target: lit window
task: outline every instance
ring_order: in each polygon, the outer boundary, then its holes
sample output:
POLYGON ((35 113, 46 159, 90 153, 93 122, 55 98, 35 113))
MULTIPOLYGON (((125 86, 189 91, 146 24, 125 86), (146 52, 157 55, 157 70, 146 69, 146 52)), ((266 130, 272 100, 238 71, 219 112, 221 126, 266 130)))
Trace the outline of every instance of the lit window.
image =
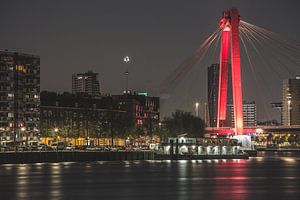
POLYGON ((20 65, 16 65, 16 70, 19 71, 23 71, 24 70, 24 66, 20 65))

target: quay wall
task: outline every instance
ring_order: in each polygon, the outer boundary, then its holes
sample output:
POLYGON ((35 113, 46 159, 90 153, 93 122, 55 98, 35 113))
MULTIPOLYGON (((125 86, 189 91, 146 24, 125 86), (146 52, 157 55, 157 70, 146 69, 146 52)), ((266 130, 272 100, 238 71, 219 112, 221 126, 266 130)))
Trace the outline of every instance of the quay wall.
POLYGON ((46 163, 69 162, 81 162, 102 161, 119 161, 142 160, 154 160, 154 152, 147 151, 131 152, 97 152, 91 151, 93 152, 87 151, 53 151, 49 152, 4 152, 0 153, 0 164, 19 164, 42 163, 46 163))

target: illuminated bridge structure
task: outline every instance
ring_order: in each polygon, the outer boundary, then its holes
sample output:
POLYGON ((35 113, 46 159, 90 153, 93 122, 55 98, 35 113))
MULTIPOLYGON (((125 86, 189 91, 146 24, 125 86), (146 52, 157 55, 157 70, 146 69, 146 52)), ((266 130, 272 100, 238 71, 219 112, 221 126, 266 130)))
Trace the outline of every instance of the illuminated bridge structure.
MULTIPOLYGON (((216 121, 216 127, 207 127, 205 133, 236 135, 246 135, 250 133, 257 133, 262 131, 265 133, 277 133, 296 132, 300 131, 300 126, 270 126, 244 127, 243 116, 243 98, 241 68, 241 58, 240 45, 245 48, 243 54, 248 61, 250 69, 254 75, 253 82, 257 89, 264 88, 265 92, 261 95, 257 94, 257 98, 263 98, 267 95, 269 91, 267 86, 268 82, 262 79, 263 84, 259 84, 257 80, 260 74, 256 74, 254 64, 256 59, 260 59, 261 63, 268 68, 268 72, 275 73, 282 81, 287 72, 290 78, 299 72, 300 63, 296 60, 300 52, 300 43, 293 40, 288 40, 275 33, 242 20, 236 8, 224 11, 217 30, 210 34, 192 54, 192 55, 182 62, 160 85, 160 96, 165 99, 169 98, 171 93, 190 71, 197 62, 204 60, 205 56, 215 55, 216 46, 220 46, 220 52, 217 58, 220 64, 219 68, 218 87, 217 95, 216 116, 209 116, 210 113, 205 111, 205 120, 211 117, 216 121), (232 95, 233 107, 234 127, 228 127, 227 111, 228 85, 230 78, 228 70, 231 70, 232 95), (294 72, 288 67, 297 66, 294 72), (264 59, 268 56, 273 56, 271 60, 264 59), (279 68, 274 67, 274 60, 279 68), (285 59, 283 63, 281 59, 285 59), (257 55, 254 58, 253 54, 257 55)), ((208 60, 210 63, 214 62, 211 56, 208 60)))
MULTIPOLYGON (((243 134, 247 134, 246 135, 250 134, 271 133, 299 133, 300 135, 300 125, 294 125, 292 126, 262 126, 248 127, 244 127, 243 132, 243 134)), ((230 135, 234 135, 235 133, 235 132, 234 128, 230 127, 224 127, 220 128, 214 127, 208 127, 205 129, 205 133, 210 134, 221 135, 225 134, 230 135)))
POLYGON ((243 115, 242 94, 241 71, 240 62, 239 27, 239 15, 237 9, 234 8, 229 11, 223 11, 223 17, 220 22, 220 27, 222 30, 221 48, 220 57, 219 84, 218 98, 217 121, 217 128, 220 128, 224 126, 226 121, 227 94, 228 90, 228 72, 229 52, 229 48, 231 48, 231 71, 233 100, 234 118, 235 123, 234 132, 236 135, 240 135, 244 133, 243 126, 243 115))
MULTIPOLYGON (((244 127, 243 124, 243 111, 242 82, 240 60, 240 39, 239 35, 240 29, 240 17, 237 8, 233 8, 230 10, 224 11, 222 19, 220 20, 221 36, 220 60, 219 79, 217 113, 217 127, 210 127, 206 128, 205 132, 215 134, 242 135, 265 133, 286 133, 290 132, 295 133, 300 131, 300 126, 266 126, 244 127), (235 127, 226 127, 226 114, 228 91, 228 70, 231 70, 231 75, 234 116, 235 127), (231 54, 231 69, 229 69, 229 57, 231 54)), ((245 28, 245 22, 241 21, 242 28, 245 28)))

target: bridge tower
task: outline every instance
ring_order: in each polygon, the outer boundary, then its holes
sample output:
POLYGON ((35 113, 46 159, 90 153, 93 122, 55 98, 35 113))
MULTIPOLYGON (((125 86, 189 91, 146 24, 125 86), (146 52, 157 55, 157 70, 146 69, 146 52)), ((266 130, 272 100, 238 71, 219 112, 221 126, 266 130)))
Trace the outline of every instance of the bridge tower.
POLYGON ((222 34, 220 56, 219 86, 218 101, 217 128, 225 126, 226 116, 227 99, 228 81, 228 72, 229 52, 230 48, 231 60, 232 81, 233 103, 234 112, 235 128, 235 134, 239 135, 243 134, 243 116, 242 93, 241 75, 240 58, 239 35, 239 16, 238 11, 235 7, 230 10, 224 11, 222 19, 220 21, 220 26, 222 30, 222 34))

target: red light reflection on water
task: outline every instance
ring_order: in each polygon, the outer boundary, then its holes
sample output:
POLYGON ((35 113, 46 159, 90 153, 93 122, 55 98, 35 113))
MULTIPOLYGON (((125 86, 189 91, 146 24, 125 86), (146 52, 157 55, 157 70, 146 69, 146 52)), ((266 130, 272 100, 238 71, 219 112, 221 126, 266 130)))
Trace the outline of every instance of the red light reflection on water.
POLYGON ((213 190, 214 192, 213 199, 225 199, 229 198, 233 200, 238 199, 247 199, 249 196, 248 184, 249 178, 247 170, 247 167, 245 167, 247 161, 245 160, 230 160, 230 161, 219 163, 220 164, 213 166, 216 168, 215 171, 215 177, 213 177, 213 190))

